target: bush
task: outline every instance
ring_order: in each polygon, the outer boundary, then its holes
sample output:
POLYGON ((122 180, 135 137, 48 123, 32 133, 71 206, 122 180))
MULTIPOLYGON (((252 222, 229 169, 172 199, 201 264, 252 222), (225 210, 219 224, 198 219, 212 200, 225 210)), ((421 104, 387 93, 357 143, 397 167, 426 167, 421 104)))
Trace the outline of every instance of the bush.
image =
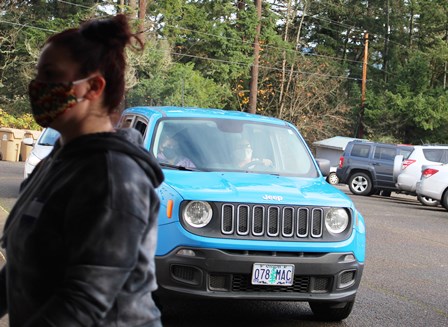
POLYGON ((36 130, 40 130, 42 129, 35 121, 32 115, 28 113, 21 114, 19 117, 15 117, 9 114, 0 108, 0 127, 11 128, 23 129, 36 130))

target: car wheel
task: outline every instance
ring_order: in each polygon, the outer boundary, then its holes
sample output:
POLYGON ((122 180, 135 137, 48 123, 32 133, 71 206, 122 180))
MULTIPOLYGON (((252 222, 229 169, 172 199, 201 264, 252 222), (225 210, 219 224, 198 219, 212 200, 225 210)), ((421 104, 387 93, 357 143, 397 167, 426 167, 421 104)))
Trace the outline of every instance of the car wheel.
POLYGON ((441 201, 441 205, 447 210, 448 210, 448 191, 445 191, 442 197, 441 201))
POLYGON ((439 205, 439 201, 433 199, 425 196, 419 195, 417 197, 420 202, 425 206, 428 206, 435 207, 439 205))
POLYGON ((371 195, 372 187, 372 182, 370 177, 367 174, 360 172, 359 172, 352 174, 349 180, 349 188, 352 193, 356 195, 371 195))
POLYGON ((349 301, 351 302, 333 303, 313 302, 309 302, 310 307, 314 315, 318 320, 323 321, 339 321, 347 318, 350 314, 354 305, 354 301, 349 301))
POLYGON ((337 185, 339 183, 339 179, 336 174, 335 172, 331 172, 328 176, 327 179, 328 183, 332 185, 337 185))

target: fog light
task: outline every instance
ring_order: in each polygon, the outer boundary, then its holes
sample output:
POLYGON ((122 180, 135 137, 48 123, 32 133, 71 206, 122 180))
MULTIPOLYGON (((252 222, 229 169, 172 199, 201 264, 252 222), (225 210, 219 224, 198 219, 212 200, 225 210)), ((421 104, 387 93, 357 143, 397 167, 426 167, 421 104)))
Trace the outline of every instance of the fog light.
POLYGON ((190 249, 182 249, 176 252, 177 255, 186 256, 195 257, 196 255, 195 251, 194 251, 190 249))
POLYGON ((355 259, 354 255, 350 254, 346 255, 345 255, 343 260, 341 261, 346 262, 351 262, 355 261, 355 259))
POLYGON ((339 276, 338 288, 340 289, 347 288, 353 285, 355 282, 356 271, 354 270, 349 270, 351 271, 346 271, 342 272, 339 276))

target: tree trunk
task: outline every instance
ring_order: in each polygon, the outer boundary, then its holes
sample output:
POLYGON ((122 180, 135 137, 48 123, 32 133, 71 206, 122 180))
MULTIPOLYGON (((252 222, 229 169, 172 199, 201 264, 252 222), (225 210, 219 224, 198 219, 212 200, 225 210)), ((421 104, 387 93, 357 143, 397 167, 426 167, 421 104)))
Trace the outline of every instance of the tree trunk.
POLYGON ((139 21, 138 32, 138 36, 140 40, 144 45, 146 40, 145 35, 145 18, 146 14, 147 2, 146 0, 139 0, 139 6, 138 17, 139 21))
MULTIPOLYGON (((445 60, 444 67, 443 83, 443 87, 444 91, 446 89, 447 79, 447 71, 448 65, 446 61, 445 60)), ((445 40, 448 45, 448 28, 446 28, 445 35, 445 40)))
POLYGON ((390 13, 389 0, 386 0, 386 16, 385 31, 383 57, 383 79, 386 84, 387 82, 388 61, 389 51, 389 47, 390 27, 390 13))
MULTIPOLYGON (((295 43, 295 49, 297 49, 299 45, 300 42, 301 32, 304 20, 306 16, 308 8, 308 3, 305 1, 302 12, 302 16, 300 22, 299 27, 297 31, 295 43)), ((285 94, 288 94, 288 92, 293 81, 293 77, 295 73, 294 63, 293 63, 290 68, 288 82, 285 88, 285 94)), ((285 106, 285 101, 283 98, 283 100, 280 104, 280 106, 278 118, 284 119, 283 118, 283 113, 285 106)), ((297 65, 298 67, 298 62, 297 65)))
POLYGON ((137 5, 136 1, 138 0, 129 0, 129 5, 130 9, 129 16, 131 18, 137 18, 137 5))
POLYGON ((413 32, 414 24, 414 9, 412 5, 411 8, 410 16, 409 29, 409 37, 408 46, 411 47, 412 45, 413 32))
POLYGON ((256 113, 257 100, 258 86, 259 62, 259 51, 260 53, 259 39, 261 30, 261 26, 262 0, 254 0, 257 12, 258 22, 256 29, 256 32, 254 40, 254 59, 253 64, 251 70, 250 89, 249 100, 249 106, 248 111, 251 113, 256 113))
MULTIPOLYGON (((281 117, 283 107, 282 105, 283 101, 284 91, 286 79, 286 50, 284 50, 282 54, 283 55, 282 68, 282 75, 280 83, 279 102, 279 111, 277 117, 281 117)), ((284 43, 288 42, 288 38, 291 14, 292 9, 291 6, 291 0, 288 0, 287 6, 287 10, 284 36, 283 39, 286 42, 284 43)))

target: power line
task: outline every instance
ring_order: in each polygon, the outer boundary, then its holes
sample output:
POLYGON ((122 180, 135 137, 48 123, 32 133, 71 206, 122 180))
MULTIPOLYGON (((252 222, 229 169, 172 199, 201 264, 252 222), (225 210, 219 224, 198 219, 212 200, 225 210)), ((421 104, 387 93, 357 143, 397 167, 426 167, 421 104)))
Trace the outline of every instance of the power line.
MULTIPOLYGON (((235 62, 224 60, 206 57, 185 54, 173 52, 172 54, 178 56, 182 56, 204 60, 214 61, 234 64, 241 65, 248 65, 245 63, 239 62, 235 62)), ((247 41, 243 41, 239 39, 227 37, 210 33, 200 32, 201 31, 166 24, 164 25, 197 33, 215 37, 225 38, 233 40, 240 42, 249 42, 247 41)), ((289 49, 271 46, 264 46, 276 49, 288 51, 293 51, 301 55, 308 55, 330 59, 341 60, 345 59, 328 56, 315 54, 310 54, 289 49)), ((355 80, 359 80, 359 78, 355 78, 344 76, 337 76, 325 74, 314 73, 302 71, 297 71, 303 74, 322 76, 330 78, 341 78, 355 80)), ((25 24, 21 24, 3 21, 0 22, 8 23, 14 25, 18 25, 24 27, 33 28, 37 29, 51 32, 55 33, 57 31, 42 28, 31 25, 25 24)), ((63 3, 70 5, 90 9, 91 7, 70 2, 62 0, 57 1, 63 3)), ((274 71, 283 71, 283 69, 279 68, 264 66, 259 66, 260 68, 273 70, 274 71)), ((345 60, 357 63, 362 63, 361 61, 349 60, 345 60)), ((368 65, 373 67, 377 70, 382 71, 382 70, 370 65, 368 65)), ((104 12, 103 10, 100 11, 104 12)))
POLYGON ((44 28, 37 27, 32 25, 24 24, 17 23, 11 22, 0 20, 0 23, 3 23, 16 26, 25 27, 40 30, 47 31, 49 32, 56 33, 57 31, 52 30, 44 28))
MULTIPOLYGON (((302 55, 318 57, 340 61, 350 62, 362 64, 362 61, 353 60, 317 54, 313 53, 309 53, 287 48, 282 47, 278 47, 270 45, 264 45, 264 48, 274 49, 282 51, 293 52, 302 55)), ((224 36, 211 33, 202 32, 197 30, 176 26, 164 23, 164 26, 175 28, 192 32, 199 34, 236 41, 242 43, 246 43, 251 44, 254 42, 224 36)), ((86 6, 81 5, 62 0, 57 0, 60 2, 71 5, 86 8, 91 8, 86 6)), ((136 18, 131 18, 134 20, 139 20, 136 18)))
MULTIPOLYGON (((298 54, 301 55, 305 55, 325 58, 328 59, 332 59, 340 61, 344 61, 358 63, 362 63, 362 61, 359 61, 334 57, 312 53, 309 53, 287 48, 282 47, 278 47, 270 45, 264 45, 263 48, 280 50, 281 51, 293 52, 298 54)), ((217 37, 220 38, 224 38, 230 40, 232 40, 244 43, 252 44, 253 42, 224 36, 210 33, 202 32, 201 32, 197 30, 166 24, 164 25, 167 26, 179 29, 193 32, 204 35, 217 37)))
MULTIPOLYGON (((360 64, 364 62, 357 60, 347 59, 313 53, 309 53, 301 51, 280 47, 276 47, 271 45, 265 45, 264 48, 276 49, 282 51, 293 52, 300 55, 305 56, 311 56, 316 57, 338 61, 349 62, 360 64)), ((252 44, 252 41, 246 41, 239 39, 228 37, 211 33, 201 32, 197 30, 166 24, 163 25, 184 30, 192 32, 199 34, 232 40, 239 42, 247 43, 252 44)), ((360 31, 363 31, 356 27, 333 21, 332 20, 319 17, 315 17, 310 15, 307 17, 312 17, 316 19, 321 20, 327 21, 334 24, 353 29, 360 31)), ((86 6, 62 0, 57 0, 60 2, 71 5, 86 8, 91 8, 86 6)), ((390 73, 378 68, 371 64, 368 64, 368 66, 376 70, 382 71, 390 75, 390 73)), ((332 30, 339 33, 339 31, 326 27, 327 29, 332 30)), ((131 18, 134 20, 138 20, 138 18, 131 18)))
MULTIPOLYGON (((344 79, 351 80, 360 80, 360 78, 357 78, 339 75, 334 75, 318 73, 303 71, 299 70, 295 71, 290 69, 284 70, 281 68, 274 67, 261 65, 258 65, 258 69, 259 68, 266 70, 282 72, 284 71, 288 73, 292 72, 297 74, 312 75, 330 78, 344 79)), ((238 65, 251 67, 253 65, 242 62, 231 61, 222 59, 204 57, 200 56, 176 52, 165 50, 151 49, 151 50, 160 52, 164 52, 172 54, 172 55, 181 56, 198 59, 203 60, 218 62, 238 65)))
POLYGON ((75 3, 72 3, 67 1, 61 0, 57 0, 58 2, 70 5, 81 7, 87 9, 91 9, 92 7, 79 4, 75 3))
MULTIPOLYGON (((159 50, 153 49, 153 51, 160 51, 167 52, 173 55, 177 56, 181 56, 203 60, 232 64, 234 64, 242 66, 246 66, 250 67, 252 65, 242 62, 232 61, 214 58, 198 56, 184 53, 174 52, 163 50, 159 50)), ((328 78, 332 78, 352 80, 359 80, 359 78, 355 78, 351 77, 317 73, 310 72, 297 70, 295 73, 298 74, 312 75, 324 77, 328 78)), ((31 25, 26 24, 22 24, 4 21, 0 19, 0 23, 4 23, 24 27, 35 29, 42 30, 54 33, 58 32, 56 31, 42 28, 31 25)), ((281 68, 259 65, 258 67, 265 70, 276 71, 283 71, 283 69, 281 68)), ((284 71, 288 73, 295 72, 290 69, 284 71)))
MULTIPOLYGON (((347 28, 348 29, 352 29, 357 31, 363 34, 366 30, 359 27, 357 27, 353 25, 348 25, 343 23, 337 22, 327 18, 322 17, 318 17, 315 15, 308 15, 304 17, 311 17, 314 19, 328 22, 332 24, 347 28)), ((408 46, 394 41, 390 40, 390 38, 387 38, 387 41, 393 44, 397 45, 406 49, 408 48, 408 46)), ((383 39, 386 40, 386 37, 380 35, 369 33, 371 35, 375 38, 379 39, 383 39)), ((327 27, 324 28, 337 32, 340 32, 338 31, 327 27)))

